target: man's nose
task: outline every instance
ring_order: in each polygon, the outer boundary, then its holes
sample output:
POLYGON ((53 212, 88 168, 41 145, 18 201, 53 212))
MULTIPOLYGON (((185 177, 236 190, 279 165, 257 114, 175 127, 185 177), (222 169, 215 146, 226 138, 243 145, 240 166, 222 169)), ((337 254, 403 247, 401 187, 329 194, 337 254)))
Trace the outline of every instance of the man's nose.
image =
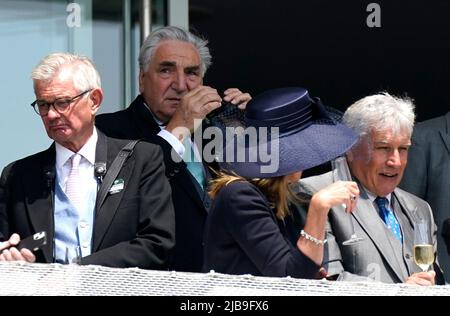
POLYGON ((183 73, 177 73, 175 76, 172 86, 177 92, 183 92, 187 90, 187 79, 185 74, 183 73))
POLYGON ((387 164, 392 167, 400 167, 401 165, 401 159, 399 151, 396 148, 391 154, 388 159, 387 164))
POLYGON ((50 120, 56 118, 58 118, 60 115, 55 109, 53 104, 52 106, 50 106, 47 114, 47 118, 50 120))

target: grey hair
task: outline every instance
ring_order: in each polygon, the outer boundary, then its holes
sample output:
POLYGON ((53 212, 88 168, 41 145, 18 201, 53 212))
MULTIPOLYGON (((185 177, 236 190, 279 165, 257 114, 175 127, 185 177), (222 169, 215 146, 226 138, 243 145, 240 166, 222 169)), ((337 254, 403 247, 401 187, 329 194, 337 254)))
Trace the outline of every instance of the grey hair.
POLYGON ((409 138, 412 135, 415 118, 413 99, 403 98, 392 96, 386 92, 373 95, 362 98, 350 106, 345 112, 343 118, 343 123, 358 134, 360 139, 367 135, 372 131, 378 131, 391 130, 395 136, 406 132, 409 138))
POLYGON ((211 64, 211 60, 212 58, 208 46, 207 48, 208 41, 197 36, 188 31, 185 30, 178 27, 168 26, 159 29, 151 33, 142 44, 139 56, 139 62, 140 70, 144 72, 148 70, 148 67, 154 55, 156 49, 159 44, 164 41, 173 40, 185 42, 192 44, 197 50, 201 60, 200 70, 203 77, 211 64))
POLYGON ((43 58, 36 67, 32 70, 31 77, 34 83, 35 88, 38 81, 50 82, 56 77, 64 66, 74 66, 73 68, 72 81, 75 88, 80 92, 96 88, 101 88, 101 81, 100 76, 94 65, 90 59, 86 57, 69 53, 53 53, 43 58))

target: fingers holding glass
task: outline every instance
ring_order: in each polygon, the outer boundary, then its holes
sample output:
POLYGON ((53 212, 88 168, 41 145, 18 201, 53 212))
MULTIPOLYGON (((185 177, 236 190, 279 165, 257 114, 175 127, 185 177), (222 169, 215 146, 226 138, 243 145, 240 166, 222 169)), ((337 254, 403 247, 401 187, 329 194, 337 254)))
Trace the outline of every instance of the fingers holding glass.
POLYGON ((434 248, 431 239, 429 227, 427 222, 422 220, 414 224, 414 261, 425 273, 433 263, 435 259, 434 248))

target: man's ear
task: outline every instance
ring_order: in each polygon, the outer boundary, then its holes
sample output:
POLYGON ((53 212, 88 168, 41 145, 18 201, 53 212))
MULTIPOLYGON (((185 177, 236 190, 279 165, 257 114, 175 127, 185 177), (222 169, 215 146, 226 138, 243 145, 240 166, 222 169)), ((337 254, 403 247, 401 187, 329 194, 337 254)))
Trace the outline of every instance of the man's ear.
POLYGON ((92 91, 91 90, 90 96, 91 102, 92 100, 91 109, 93 114, 96 114, 99 109, 103 99, 103 92, 101 88, 97 88, 92 91))
POLYGON ((139 90, 141 94, 143 93, 144 89, 144 83, 145 71, 144 73, 141 69, 140 71, 139 76, 139 90))

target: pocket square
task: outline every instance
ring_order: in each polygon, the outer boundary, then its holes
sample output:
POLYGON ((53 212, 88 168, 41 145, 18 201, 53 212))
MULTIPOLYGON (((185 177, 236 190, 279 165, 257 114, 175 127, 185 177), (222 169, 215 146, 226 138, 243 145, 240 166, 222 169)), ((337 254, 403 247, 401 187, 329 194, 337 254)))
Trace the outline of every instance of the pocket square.
POLYGON ((111 195, 121 192, 124 188, 124 180, 122 179, 116 179, 110 189, 109 192, 111 195))

